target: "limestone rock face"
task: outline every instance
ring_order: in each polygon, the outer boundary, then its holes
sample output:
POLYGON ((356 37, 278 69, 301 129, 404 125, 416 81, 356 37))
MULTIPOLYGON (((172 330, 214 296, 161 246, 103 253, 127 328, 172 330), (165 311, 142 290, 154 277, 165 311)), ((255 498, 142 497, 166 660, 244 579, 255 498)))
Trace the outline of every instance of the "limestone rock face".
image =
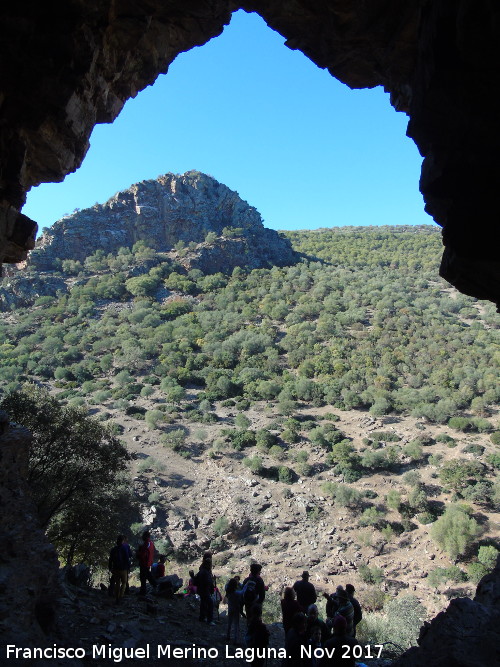
POLYGON ((143 181, 117 194, 104 204, 77 212, 58 221, 43 234, 29 260, 30 265, 39 270, 51 270, 55 259, 73 259, 82 261, 98 249, 102 249, 106 253, 115 252, 122 246, 131 247, 137 240, 149 240, 157 251, 170 251, 178 242, 202 244, 189 266, 201 268, 205 273, 228 272, 236 266, 251 268, 293 264, 299 259, 289 242, 275 231, 264 228, 261 217, 257 210, 241 199, 238 194, 209 176, 196 171, 191 171, 181 175, 167 174, 155 180, 143 181), (212 232, 218 237, 205 244, 208 232, 212 232), (224 228, 234 230, 234 237, 223 235, 224 228))

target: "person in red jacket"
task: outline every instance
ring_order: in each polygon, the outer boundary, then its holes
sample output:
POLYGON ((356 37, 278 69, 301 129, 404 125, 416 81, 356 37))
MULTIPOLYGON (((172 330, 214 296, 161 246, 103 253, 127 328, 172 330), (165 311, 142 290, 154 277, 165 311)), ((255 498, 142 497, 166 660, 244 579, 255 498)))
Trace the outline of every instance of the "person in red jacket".
POLYGON ((142 538, 143 542, 139 547, 137 553, 137 558, 139 563, 140 573, 140 595, 146 595, 146 582, 149 581, 152 586, 156 589, 156 581, 151 571, 151 567, 154 561, 155 548, 149 530, 143 533, 142 538))

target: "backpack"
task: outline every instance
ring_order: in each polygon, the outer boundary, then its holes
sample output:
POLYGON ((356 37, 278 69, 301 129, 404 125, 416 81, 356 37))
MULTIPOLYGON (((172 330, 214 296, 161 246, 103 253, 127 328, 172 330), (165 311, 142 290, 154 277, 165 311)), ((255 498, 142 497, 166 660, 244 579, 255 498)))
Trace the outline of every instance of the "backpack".
POLYGON ((256 587, 256 582, 250 579, 245 585, 242 592, 243 594, 243 599, 245 606, 249 606, 256 601, 257 597, 257 593, 255 589, 256 587))

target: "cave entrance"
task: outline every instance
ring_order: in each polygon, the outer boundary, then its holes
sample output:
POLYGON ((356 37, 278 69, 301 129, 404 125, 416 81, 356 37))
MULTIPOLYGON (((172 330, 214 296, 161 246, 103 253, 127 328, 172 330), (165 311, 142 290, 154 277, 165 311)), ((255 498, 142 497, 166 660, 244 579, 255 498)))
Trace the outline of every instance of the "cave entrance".
POLYGON ((236 191, 261 212, 265 225, 277 229, 319 228, 340 225, 405 224, 429 224, 417 186, 421 160, 414 143, 405 136, 407 117, 394 111, 382 89, 351 90, 309 60, 302 52, 287 49, 282 36, 270 29, 259 15, 237 11, 221 36, 178 56, 167 73, 127 103, 112 125, 97 125, 91 139, 91 147, 81 167, 59 184, 43 184, 29 193, 24 212, 45 227, 76 208, 85 208, 105 201, 114 193, 135 183, 171 171, 178 174, 191 169, 207 172, 236 191))

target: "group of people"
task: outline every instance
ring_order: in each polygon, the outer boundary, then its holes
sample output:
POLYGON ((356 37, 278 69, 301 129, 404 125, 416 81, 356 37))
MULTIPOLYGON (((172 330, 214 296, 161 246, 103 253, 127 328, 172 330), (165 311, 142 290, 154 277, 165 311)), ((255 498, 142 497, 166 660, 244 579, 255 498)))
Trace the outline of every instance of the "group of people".
MULTIPOLYGON (((309 573, 305 570, 292 587, 286 587, 281 601, 282 621, 285 634, 285 647, 289 667, 328 667, 336 665, 355 666, 354 657, 348 650, 356 645, 356 627, 362 618, 361 606, 354 596, 355 590, 354 585, 338 586, 334 594, 322 593, 326 600, 326 621, 320 618, 317 603, 318 595, 314 586, 309 580, 309 573), (314 649, 325 648, 326 657, 319 662, 314 651, 303 651, 308 645, 314 649)), ((262 619, 262 608, 268 588, 261 577, 262 565, 252 562, 249 575, 242 581, 238 575, 230 579, 224 589, 224 600, 227 604, 227 623, 226 640, 232 639, 236 645, 240 642, 240 617, 246 617, 245 646, 264 650, 269 644, 270 633, 262 619)), ((190 587, 200 596, 200 608, 199 621, 214 624, 213 617, 214 609, 221 598, 212 569, 212 558, 210 552, 205 552, 198 574, 191 571, 190 587)), ((264 664, 264 658, 255 657, 251 663, 256 667, 264 664)))
MULTIPOLYGON (((358 645, 356 639, 356 628, 362 617, 361 606, 354 596, 355 590, 353 585, 339 586, 333 594, 322 593, 326 600, 326 620, 320 618, 317 603, 318 595, 314 585, 309 581, 309 572, 305 571, 293 586, 285 588, 281 601, 282 621, 285 634, 285 646, 287 667, 354 667, 354 658, 349 649, 358 645), (305 651, 305 647, 324 650, 325 657, 317 659, 318 651, 305 651)), ((214 612, 223 598, 227 604, 227 641, 233 640, 235 645, 240 644, 240 617, 246 617, 245 646, 258 651, 251 664, 255 667, 261 667, 266 659, 258 657, 259 649, 266 649, 269 644, 270 633, 262 619, 262 608, 268 588, 262 577, 262 566, 256 562, 251 564, 249 574, 242 582, 240 576, 235 576, 226 583, 223 597, 217 585, 217 580, 212 570, 212 552, 205 552, 198 572, 190 571, 190 578, 186 591, 187 595, 196 593, 200 600, 199 621, 211 625, 215 625, 214 612)), ((125 536, 119 535, 109 557, 109 569, 111 573, 110 590, 118 603, 127 590, 132 557, 132 553, 125 536)), ((165 573, 165 557, 161 556, 155 564, 155 547, 150 534, 147 530, 142 537, 142 542, 135 554, 139 564, 140 594, 145 594, 148 581, 156 590, 158 581, 165 573)))
POLYGON ((356 639, 356 627, 362 618, 362 611, 359 601, 354 597, 355 589, 351 583, 344 587, 339 584, 334 594, 322 593, 326 600, 326 622, 320 618, 317 604, 317 594, 314 586, 309 580, 309 573, 304 571, 301 578, 291 587, 285 588, 281 603, 284 629, 286 638, 285 645, 289 663, 295 667, 315 667, 319 665, 327 667, 338 665, 354 667, 355 660, 352 648, 358 645, 356 639), (325 655, 319 663, 313 652, 306 652, 302 648, 309 645, 314 649, 325 648, 325 655))
MULTIPOLYGON (((114 596, 118 604, 128 589, 128 581, 133 558, 132 551, 125 535, 118 535, 115 546, 110 551, 108 566, 111 576, 109 590, 109 594, 114 596)), ((140 594, 145 596, 148 582, 156 589, 158 584, 158 580, 165 575, 165 565, 166 557, 161 555, 155 563, 155 547, 150 532, 146 531, 142 536, 142 541, 135 554, 139 565, 140 594)))

